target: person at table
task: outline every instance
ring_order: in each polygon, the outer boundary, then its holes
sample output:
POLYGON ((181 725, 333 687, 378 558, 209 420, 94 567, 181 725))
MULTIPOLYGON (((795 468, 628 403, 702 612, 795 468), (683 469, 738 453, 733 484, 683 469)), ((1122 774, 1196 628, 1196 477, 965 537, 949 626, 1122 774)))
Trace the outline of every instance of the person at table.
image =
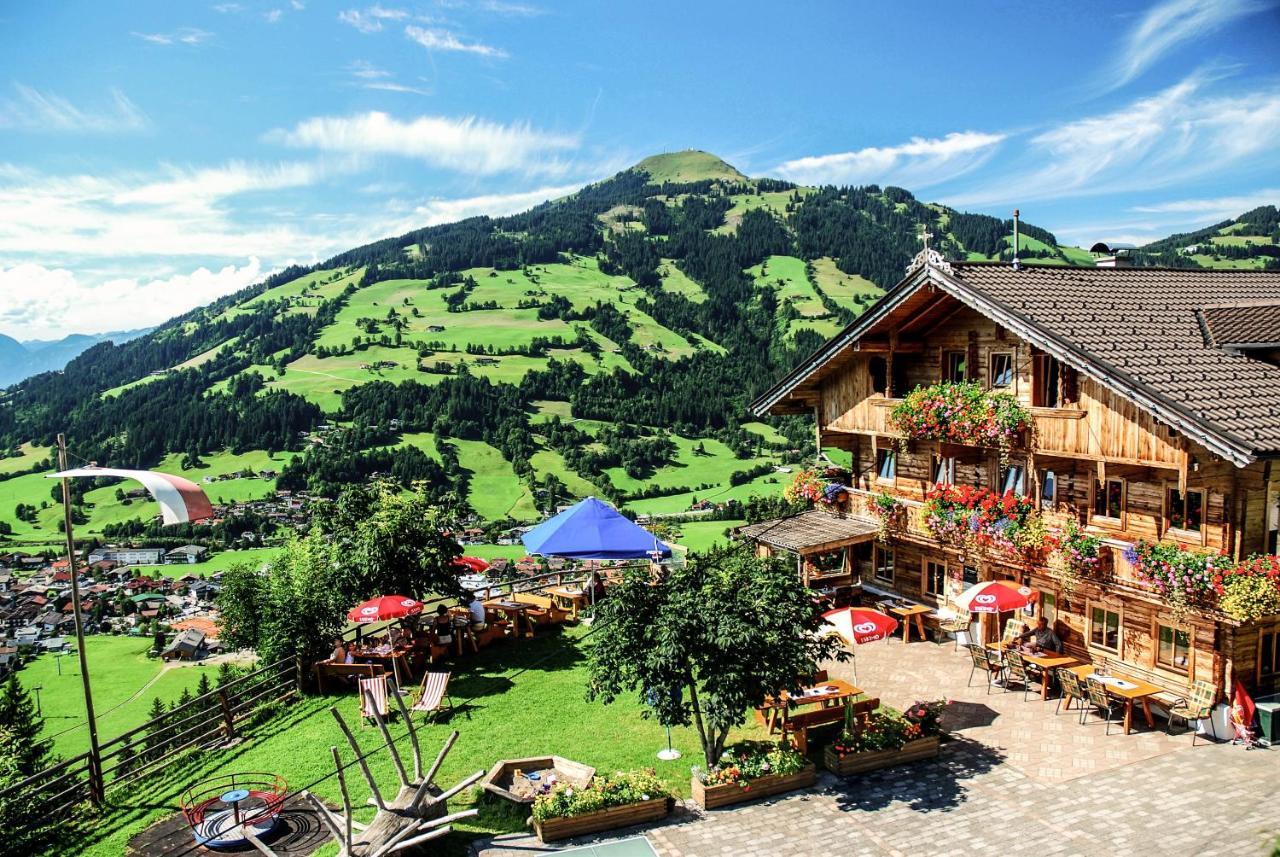
POLYGON ((1038 618, 1036 628, 1027 630, 1015 637, 1015 642, 1032 653, 1047 652, 1060 652, 1062 648, 1062 641, 1050 626, 1046 617, 1042 616, 1038 618))
POLYGON ((606 593, 606 589, 604 581, 598 570, 593 569, 589 577, 584 584, 584 591, 590 593, 590 603, 597 603, 603 600, 606 593))
POLYGON ((346 647, 345 643, 341 637, 333 639, 334 645, 329 662, 335 664, 350 664, 354 662, 354 657, 346 647))
POLYGON ((482 631, 487 629, 487 618, 486 609, 477 592, 471 592, 468 606, 468 610, 470 614, 471 629, 476 632, 482 631))
POLYGON ((452 616, 447 607, 443 604, 437 605, 436 614, 433 623, 438 642, 442 645, 450 645, 453 641, 453 625, 452 616))

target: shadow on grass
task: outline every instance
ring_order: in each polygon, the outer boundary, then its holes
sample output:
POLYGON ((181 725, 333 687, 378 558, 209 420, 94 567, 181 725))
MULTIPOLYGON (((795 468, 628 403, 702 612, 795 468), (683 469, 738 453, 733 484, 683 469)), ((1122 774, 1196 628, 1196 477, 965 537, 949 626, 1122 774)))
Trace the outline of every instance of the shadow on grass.
POLYGON ((843 781, 836 788, 838 805, 842 810, 872 812, 898 804, 905 804, 917 813, 955 810, 969 798, 965 781, 990 771, 1005 761, 1005 754, 996 749, 971 739, 953 734, 943 742, 941 755, 937 760, 916 762, 862 774, 853 780, 843 781))

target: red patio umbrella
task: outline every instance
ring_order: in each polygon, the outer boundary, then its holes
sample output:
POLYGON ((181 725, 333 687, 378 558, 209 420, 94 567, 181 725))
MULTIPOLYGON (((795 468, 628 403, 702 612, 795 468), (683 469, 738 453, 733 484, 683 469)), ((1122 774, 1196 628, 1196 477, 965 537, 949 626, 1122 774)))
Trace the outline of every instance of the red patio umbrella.
POLYGON ((387 595, 365 601, 348 612, 348 620, 355 623, 363 624, 397 619, 421 613, 424 605, 420 602, 402 595, 387 595))
POLYGON ((997 613, 1008 612, 1024 608, 1038 598, 1039 593, 1035 590, 1011 581, 996 580, 978 583, 972 586, 955 599, 954 603, 957 610, 973 613, 997 613))
POLYGON ((823 617, 845 641, 851 644, 862 644, 888 638, 898 628, 898 621, 894 618, 875 610, 863 608, 846 607, 826 612, 823 617))
POLYGON ((475 573, 482 573, 486 571, 490 568, 490 563, 483 558, 467 556, 461 556, 453 559, 453 565, 466 569, 475 573))

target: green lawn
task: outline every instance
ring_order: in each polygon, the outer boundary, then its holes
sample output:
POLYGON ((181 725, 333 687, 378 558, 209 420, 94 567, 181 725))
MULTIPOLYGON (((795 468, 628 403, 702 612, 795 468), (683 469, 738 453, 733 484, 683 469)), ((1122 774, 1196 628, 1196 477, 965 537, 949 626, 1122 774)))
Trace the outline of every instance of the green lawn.
POLYGON ((24 443, 19 447, 17 456, 0 458, 0 476, 6 475, 30 469, 41 461, 49 458, 55 454, 52 449, 34 446, 30 443, 24 443))
POLYGON ((791 256, 770 256, 766 261, 747 270, 760 287, 768 286, 775 288, 779 304, 790 301, 802 317, 813 318, 823 317, 828 313, 806 275, 804 260, 791 256))
POLYGON ((814 260, 814 278, 819 288, 842 307, 854 308, 854 298, 861 296, 877 297, 883 293, 875 284, 863 277, 841 271, 829 256, 814 260))
MULTIPOLYGON (((763 209, 771 212, 780 219, 786 219, 786 207, 795 191, 774 191, 758 194, 736 194, 730 197, 732 204, 725 217, 725 223, 713 230, 719 234, 731 234, 735 232, 744 215, 750 210, 763 209)), ((802 197, 814 191, 810 188, 798 188, 797 190, 802 197)))
POLYGON ((496 448, 480 441, 453 439, 458 448, 459 461, 462 467, 471 472, 469 499, 477 514, 487 520, 495 520, 507 517, 529 521, 536 520, 538 515, 531 493, 516 475, 509 462, 505 460, 496 448))
MULTIPOLYGON (((691 766, 701 757, 695 730, 673 729, 673 745, 683 752, 683 759, 662 763, 654 754, 667 744, 664 729, 644 716, 636 698, 622 698, 610 706, 585 701, 586 674, 582 639, 590 629, 575 628, 529 641, 502 641, 456 667, 449 691, 462 710, 441 723, 416 722, 427 765, 452 729, 462 734, 436 779, 445 787, 473 772, 487 769, 498 759, 555 753, 595 767, 602 772, 653 766, 674 791, 688 796, 691 766)), ((99 820, 76 852, 87 857, 115 857, 125 851, 128 840, 154 822, 176 812, 183 788, 213 775, 249 771, 282 774, 293 791, 308 788, 328 802, 341 802, 328 748, 336 745, 348 762, 352 755, 327 707, 334 704, 353 729, 383 791, 394 791, 395 773, 386 753, 377 749, 383 740, 376 729, 359 729, 355 695, 339 697, 305 698, 288 706, 284 714, 251 731, 249 740, 233 749, 196 753, 169 768, 164 777, 150 779, 140 788, 113 795, 113 807, 99 820)), ((466 854, 466 843, 478 836, 524 830, 524 814, 494 802, 472 788, 449 802, 451 812, 478 804, 480 816, 456 823, 444 854, 466 854)), ((354 803, 362 803, 368 792, 357 772, 347 772, 354 803)), ((408 764, 408 741, 403 724, 395 720, 389 727, 408 764)), ((752 720, 735 738, 764 737, 752 720)), ((358 820, 369 821, 374 811, 366 807, 357 811, 358 820)), ((333 843, 318 854, 335 854, 333 843)))
POLYGON ((633 501, 626 504, 627 508, 637 513, 658 514, 676 514, 687 511, 693 501, 707 499, 717 502, 732 500, 744 501, 754 496, 777 495, 790 480, 791 474, 769 473, 746 483, 736 486, 730 486, 725 482, 707 490, 687 492, 663 497, 633 501))
POLYGON ((747 177, 716 156, 700 150, 683 150, 648 157, 634 167, 635 171, 648 173, 651 182, 655 184, 672 183, 686 183, 708 180, 745 181, 747 177))
POLYGON ((738 526, 746 522, 741 520, 719 520, 715 521, 697 521, 681 523, 677 525, 681 535, 676 539, 677 543, 686 547, 692 552, 702 552, 717 544, 725 544, 729 541, 724 534, 726 529, 738 526))
MULTIPOLYGON (((676 462, 660 469, 650 477, 643 479, 635 479, 627 475, 622 467, 610 468, 606 471, 616 487, 631 494, 649 486, 675 487, 680 486, 693 487, 704 484, 727 487, 730 475, 737 471, 744 471, 758 464, 771 460, 768 456, 759 458, 738 459, 726 445, 715 439, 690 439, 672 434, 671 439, 677 447, 676 462), (706 454, 699 454, 694 451, 700 444, 706 454)), ((642 511, 637 504, 627 504, 633 508, 642 511)))
POLYGON ((278 551, 280 547, 265 547, 236 550, 220 551, 211 555, 205 562, 193 564, 150 565, 134 566, 135 572, 154 578, 158 576, 177 578, 190 574, 207 578, 218 572, 227 570, 235 565, 245 564, 256 567, 270 560, 278 551))
POLYGON ((661 278, 663 290, 681 295, 695 303, 705 302, 707 295, 701 286, 681 271, 674 260, 668 259, 663 259, 658 271, 661 278))
MULTIPOLYGON (((146 721, 152 699, 157 696, 167 703, 175 701, 185 687, 194 690, 202 671, 208 671, 212 682, 216 677, 216 668, 191 665, 165 669, 162 660, 146 658, 146 653, 152 646, 151 638, 120 636, 90 636, 85 640, 100 740, 106 741, 146 721)), ((18 674, 23 685, 30 690, 37 685, 42 686, 39 695, 44 718, 44 736, 54 736, 54 750, 64 758, 87 751, 88 743, 82 684, 77 656, 73 653, 58 657, 52 654, 41 655, 18 674)))

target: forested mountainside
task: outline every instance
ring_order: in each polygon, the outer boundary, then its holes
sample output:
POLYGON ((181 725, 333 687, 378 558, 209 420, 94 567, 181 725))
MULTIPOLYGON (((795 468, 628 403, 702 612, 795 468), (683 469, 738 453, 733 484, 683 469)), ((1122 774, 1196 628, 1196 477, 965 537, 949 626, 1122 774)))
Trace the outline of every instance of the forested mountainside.
MULTIPOLYGON (((801 458, 812 434, 801 420, 748 423, 743 405, 900 279, 926 226, 945 256, 972 259, 1010 258, 1011 222, 925 203, 898 187, 801 187, 771 179, 749 179, 705 152, 657 156, 567 197, 510 217, 479 217, 418 230, 351 250, 311 268, 292 267, 125 344, 96 344, 59 372, 36 376, 0 394, 0 517, 12 538, 38 540, 58 528, 48 486, 39 476, 56 433, 65 430, 78 457, 121 466, 163 466, 204 476, 214 500, 245 499, 280 487, 326 493, 377 473, 461 494, 483 520, 529 520, 567 498, 594 493, 654 514, 684 511, 696 500, 720 500, 776 491, 774 467, 801 458), (259 475, 254 481, 226 479, 245 472, 259 475)), ((77 513, 89 532, 116 534, 139 530, 155 509, 143 502, 123 506, 107 485, 86 487, 77 513)), ((1051 232, 1023 223, 1020 257, 1029 262, 1092 264, 1088 252, 1060 245, 1051 232)), ((1247 232, 1275 245, 1275 208, 1239 229, 1225 225, 1200 244, 1226 249, 1247 232)), ((1170 250, 1182 264, 1200 263, 1180 247, 1170 250)))
POLYGON ((147 329, 99 334, 72 334, 58 340, 22 342, 0 333, 0 387, 5 387, 42 372, 61 370, 69 361, 95 344, 108 340, 118 343, 123 343, 146 333, 147 329))

